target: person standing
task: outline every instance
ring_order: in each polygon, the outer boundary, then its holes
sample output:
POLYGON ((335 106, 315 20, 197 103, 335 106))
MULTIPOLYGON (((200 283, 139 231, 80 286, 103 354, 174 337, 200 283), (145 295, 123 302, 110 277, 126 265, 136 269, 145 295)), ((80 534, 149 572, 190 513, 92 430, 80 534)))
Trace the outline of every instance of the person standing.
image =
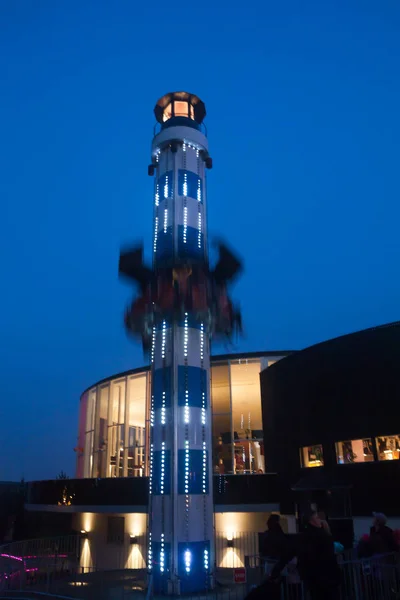
POLYGON ((265 560, 277 561, 287 554, 288 548, 288 544, 286 536, 280 524, 280 514, 271 514, 267 521, 267 530, 262 534, 260 548, 260 556, 265 560))
POLYGON ((331 535, 323 528, 321 520, 315 511, 311 510, 304 515, 305 531, 299 535, 292 548, 278 563, 272 570, 270 580, 277 580, 286 564, 295 557, 297 557, 297 566, 299 574, 309 593, 311 600, 335 600, 339 597, 340 583, 340 571, 335 554, 333 539, 331 535))
POLYGON ((387 517, 382 513, 373 513, 374 520, 370 531, 369 542, 371 555, 385 554, 398 551, 399 548, 392 529, 387 526, 387 517))

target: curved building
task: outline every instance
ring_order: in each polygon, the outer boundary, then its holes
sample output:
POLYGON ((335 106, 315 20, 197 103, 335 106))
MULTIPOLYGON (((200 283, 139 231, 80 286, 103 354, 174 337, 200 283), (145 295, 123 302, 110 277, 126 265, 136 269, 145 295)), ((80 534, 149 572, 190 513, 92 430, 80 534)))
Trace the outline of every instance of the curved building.
MULTIPOLYGON (((148 366, 112 376, 96 383, 81 395, 77 452, 77 478, 101 478, 138 477, 149 476, 150 379, 151 372, 148 366)), ((266 469, 264 446, 260 383, 260 372, 288 354, 290 352, 271 352, 224 355, 212 358, 211 383, 213 446, 212 461, 214 474, 263 474, 266 469)))
POLYGON ((400 323, 396 322, 350 334, 321 343, 292 354, 261 374, 261 387, 263 403, 265 452, 268 457, 268 470, 280 473, 286 480, 286 485, 303 497, 320 505, 325 503, 328 511, 332 509, 333 490, 341 490, 341 508, 335 507, 336 515, 371 518, 372 511, 383 512, 392 517, 399 516, 397 497, 397 481, 400 474, 400 323))

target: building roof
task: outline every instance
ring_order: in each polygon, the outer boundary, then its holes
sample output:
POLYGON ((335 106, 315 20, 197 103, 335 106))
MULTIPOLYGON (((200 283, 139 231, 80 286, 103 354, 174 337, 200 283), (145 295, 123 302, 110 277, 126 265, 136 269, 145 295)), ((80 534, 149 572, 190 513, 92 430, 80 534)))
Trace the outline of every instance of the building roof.
MULTIPOLYGON (((250 352, 234 353, 215 355, 211 356, 211 363, 221 362, 231 360, 248 359, 266 357, 285 357, 297 351, 295 350, 276 350, 271 351, 264 351, 250 352)), ((84 390, 81 395, 81 397, 96 386, 101 385, 113 380, 129 376, 146 372, 150 370, 150 365, 145 365, 140 367, 114 374, 95 382, 84 390)))

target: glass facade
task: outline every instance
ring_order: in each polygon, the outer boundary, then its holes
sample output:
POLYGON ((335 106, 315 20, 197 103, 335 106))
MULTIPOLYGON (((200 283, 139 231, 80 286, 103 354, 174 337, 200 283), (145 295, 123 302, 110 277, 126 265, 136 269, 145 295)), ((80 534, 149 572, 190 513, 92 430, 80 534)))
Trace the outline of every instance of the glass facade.
MULTIPOLYGON (((112 477, 137 477, 148 475, 148 468, 150 389, 150 371, 145 370, 132 374, 128 374, 97 385, 84 394, 81 399, 78 445, 77 477, 97 478, 112 477)), ((264 473, 266 468, 264 451, 260 384, 259 375, 261 370, 277 361, 277 357, 264 356, 259 358, 226 360, 222 362, 214 361, 211 368, 211 389, 213 428, 213 468, 215 473, 236 474, 251 474, 264 473)))

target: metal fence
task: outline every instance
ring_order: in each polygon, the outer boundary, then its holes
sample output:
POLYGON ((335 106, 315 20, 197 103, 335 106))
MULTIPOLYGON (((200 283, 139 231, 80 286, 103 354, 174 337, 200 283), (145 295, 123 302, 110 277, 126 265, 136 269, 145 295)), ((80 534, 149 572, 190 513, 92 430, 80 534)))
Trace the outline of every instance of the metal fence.
MULTIPOLYGON (((65 598, 73 597, 82 600, 150 600, 154 597, 151 581, 145 569, 131 568, 126 564, 120 569, 99 569, 94 566, 82 566, 82 552, 87 541, 79 535, 13 543, 0 547, 0 598, 28 599, 61 596, 65 598)), ((217 535, 216 540, 217 565, 213 589, 199 594, 190 595, 186 600, 242 600, 268 578, 268 568, 258 555, 258 533, 233 533, 230 539, 217 535)), ((359 560, 350 559, 349 554, 338 557, 342 578, 337 600, 400 600, 400 554, 394 554, 359 560)), ((284 571, 281 581, 261 596, 266 599, 275 598, 282 600, 309 600, 308 594, 300 580, 295 563, 291 563, 284 571)))
MULTIPOLYGON (((393 600, 400 599, 400 555, 398 553, 378 556, 369 559, 351 560, 345 560, 343 556, 338 556, 338 562, 341 574, 341 584, 337 591, 337 600, 393 600)), ((301 580, 296 565, 296 561, 292 561, 284 570, 280 581, 269 587, 266 583, 265 592, 260 594, 267 600, 269 597, 284 600, 309 600, 309 594, 301 580)), ((257 586, 263 585, 268 579, 268 574, 273 567, 273 563, 261 560, 259 556, 246 557, 246 588, 248 593, 257 586)))

